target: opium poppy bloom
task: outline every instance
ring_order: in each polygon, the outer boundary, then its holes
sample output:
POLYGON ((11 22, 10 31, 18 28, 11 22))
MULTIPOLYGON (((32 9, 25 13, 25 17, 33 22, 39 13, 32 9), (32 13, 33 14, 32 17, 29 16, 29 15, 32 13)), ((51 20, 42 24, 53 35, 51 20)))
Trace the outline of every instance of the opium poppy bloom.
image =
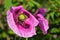
POLYGON ((15 33, 21 37, 22 37, 26 38, 31 37, 35 35, 36 35, 35 26, 37 26, 39 22, 38 21, 31 13, 26 10, 21 6, 16 6, 18 7, 11 7, 10 10, 7 11, 7 22, 9 26, 13 31, 15 33))
POLYGON ((48 20, 44 18, 45 13, 46 15, 47 10, 44 8, 40 8, 38 9, 37 10, 35 14, 34 14, 37 19, 39 22, 39 27, 42 32, 44 35, 47 34, 47 30, 49 29, 48 24, 48 20))

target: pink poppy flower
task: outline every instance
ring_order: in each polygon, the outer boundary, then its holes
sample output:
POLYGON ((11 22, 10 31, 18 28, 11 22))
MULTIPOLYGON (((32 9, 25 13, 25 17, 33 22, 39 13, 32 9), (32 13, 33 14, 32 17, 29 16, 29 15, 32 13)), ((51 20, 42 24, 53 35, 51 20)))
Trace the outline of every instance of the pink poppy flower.
POLYGON ((36 35, 35 25, 36 26, 37 26, 39 22, 38 21, 31 13, 26 10, 21 6, 16 6, 18 7, 11 7, 10 10, 7 11, 7 22, 9 26, 13 31, 15 33, 21 37, 22 37, 26 38, 31 37, 35 35, 36 35))
POLYGON ((48 20, 45 19, 44 16, 47 11, 47 10, 43 8, 39 8, 39 10, 38 8, 35 14, 34 14, 37 19, 39 22, 39 27, 42 32, 44 35, 47 34, 47 30, 49 29, 48 24, 48 20))

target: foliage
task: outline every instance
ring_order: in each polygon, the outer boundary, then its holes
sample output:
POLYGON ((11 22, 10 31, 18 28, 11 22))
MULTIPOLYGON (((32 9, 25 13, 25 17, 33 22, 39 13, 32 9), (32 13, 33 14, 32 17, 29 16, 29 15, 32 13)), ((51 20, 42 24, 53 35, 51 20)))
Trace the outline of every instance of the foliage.
POLYGON ((49 27, 48 34, 47 35, 43 35, 41 31, 40 31, 38 27, 37 29, 37 35, 33 37, 29 38, 29 40, 60 40, 60 0, 2 0, 4 1, 0 0, 1 1, 0 6, 0 40, 18 40, 16 39, 21 40, 25 40, 25 38, 21 38, 13 33, 12 31, 8 26, 6 20, 6 11, 12 6, 16 6, 23 5, 25 9, 31 12, 33 15, 34 13, 37 9, 38 8, 42 8, 43 7, 47 9, 48 10, 45 16, 45 17, 49 22, 49 27), (27 9, 27 8, 28 8, 29 9, 27 9))

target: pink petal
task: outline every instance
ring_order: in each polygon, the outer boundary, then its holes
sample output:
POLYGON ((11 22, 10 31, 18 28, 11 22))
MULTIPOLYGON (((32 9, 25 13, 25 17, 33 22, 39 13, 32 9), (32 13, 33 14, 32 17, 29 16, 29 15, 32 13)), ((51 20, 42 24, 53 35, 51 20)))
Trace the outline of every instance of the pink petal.
POLYGON ((44 35, 47 34, 47 30, 49 29, 48 22, 41 14, 37 14, 37 15, 39 18, 38 17, 39 23, 39 27, 41 31, 42 31, 44 35))
POLYGON ((35 14, 36 16, 36 14, 40 14, 44 16, 46 14, 47 10, 48 9, 42 8, 38 8, 35 14))
POLYGON ((22 37, 26 38, 31 37, 35 35, 36 35, 35 25, 36 26, 37 26, 39 22, 38 21, 33 15, 24 9, 23 10, 22 6, 17 6, 19 7, 13 7, 13 9, 14 13, 16 9, 20 9, 21 7, 21 12, 25 12, 24 11, 28 13, 30 16, 31 17, 27 19, 24 23, 26 23, 30 25, 30 28, 26 29, 22 28, 24 27, 20 25, 15 23, 14 17, 13 16, 13 12, 11 10, 7 11, 7 22, 9 26, 11 29, 12 31, 13 29, 13 32, 20 36, 21 37, 22 37))

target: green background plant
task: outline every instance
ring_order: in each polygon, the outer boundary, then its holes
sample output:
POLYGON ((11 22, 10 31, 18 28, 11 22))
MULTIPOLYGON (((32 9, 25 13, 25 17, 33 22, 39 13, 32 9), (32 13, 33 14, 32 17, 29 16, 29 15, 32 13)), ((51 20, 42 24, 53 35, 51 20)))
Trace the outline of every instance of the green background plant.
POLYGON ((49 22, 49 27, 48 34, 47 35, 43 35, 41 31, 40 31, 38 27, 37 29, 37 35, 30 38, 28 39, 31 40, 60 40, 60 0, 0 0, 0 40, 18 40, 16 39, 21 40, 25 40, 25 38, 22 38, 16 35, 8 26, 6 20, 6 13, 8 9, 12 6, 16 6, 23 5, 24 8, 29 11, 33 14, 34 14, 37 9, 40 8, 46 8, 48 10, 45 16, 45 17, 49 22))

